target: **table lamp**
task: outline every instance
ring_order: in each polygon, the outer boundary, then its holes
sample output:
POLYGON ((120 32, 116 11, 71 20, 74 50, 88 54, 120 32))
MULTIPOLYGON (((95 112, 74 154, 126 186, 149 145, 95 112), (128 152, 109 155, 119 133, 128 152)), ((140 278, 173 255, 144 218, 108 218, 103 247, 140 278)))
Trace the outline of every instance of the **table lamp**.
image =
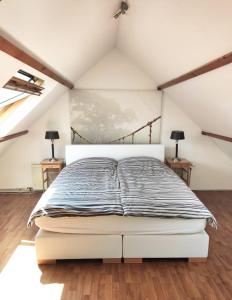
POLYGON ((56 161, 57 160, 54 156, 54 141, 55 139, 59 139, 59 135, 58 131, 46 131, 45 135, 45 139, 50 139, 51 141, 52 154, 52 158, 48 160, 52 161, 56 161))
POLYGON ((175 130, 171 132, 171 136, 170 139, 176 140, 176 150, 175 157, 173 159, 174 162, 177 162, 181 160, 178 156, 178 141, 180 140, 184 140, 185 138, 184 131, 175 130))

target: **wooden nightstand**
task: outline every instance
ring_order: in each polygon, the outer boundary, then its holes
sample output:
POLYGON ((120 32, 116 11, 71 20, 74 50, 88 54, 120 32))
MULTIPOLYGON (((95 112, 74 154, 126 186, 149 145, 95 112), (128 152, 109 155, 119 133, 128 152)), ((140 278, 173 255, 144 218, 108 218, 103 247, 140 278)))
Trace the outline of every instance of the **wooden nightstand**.
POLYGON ((166 164, 172 169, 185 181, 188 186, 190 185, 191 176, 192 164, 191 162, 185 159, 181 159, 180 161, 174 162, 173 159, 169 158, 166 158, 166 164))
POLYGON ((43 190, 45 190, 45 184, 47 188, 49 185, 48 178, 48 174, 49 170, 51 171, 56 170, 56 176, 57 176, 64 166, 64 161, 63 159, 59 159, 55 161, 50 161, 49 159, 45 159, 39 164, 41 165, 42 175, 43 190))

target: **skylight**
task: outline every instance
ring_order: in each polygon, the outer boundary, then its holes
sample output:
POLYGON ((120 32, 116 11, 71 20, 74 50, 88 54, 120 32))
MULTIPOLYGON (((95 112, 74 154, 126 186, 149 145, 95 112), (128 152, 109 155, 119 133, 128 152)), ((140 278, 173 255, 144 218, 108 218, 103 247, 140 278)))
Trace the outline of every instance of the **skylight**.
POLYGON ((0 106, 8 105, 9 104, 21 99, 26 96, 26 94, 21 92, 10 90, 3 88, 1 88, 0 91, 0 106))
POLYGON ((22 70, 20 70, 3 86, 5 87, 0 88, 0 107, 7 105, 24 98, 30 94, 37 95, 37 96, 41 95, 43 87, 39 86, 41 85, 36 84, 40 79, 22 70))

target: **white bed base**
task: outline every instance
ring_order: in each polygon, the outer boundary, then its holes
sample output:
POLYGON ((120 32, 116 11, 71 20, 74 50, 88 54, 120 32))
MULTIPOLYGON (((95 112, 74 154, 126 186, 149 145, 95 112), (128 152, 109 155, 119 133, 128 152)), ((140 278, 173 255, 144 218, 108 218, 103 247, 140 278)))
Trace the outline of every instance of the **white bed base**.
POLYGON ((122 258, 122 237, 119 235, 86 235, 76 234, 58 233, 46 231, 40 229, 37 234, 35 240, 36 252, 38 261, 48 260, 69 259, 94 259, 117 258, 122 258))
MULTIPOLYGON (((136 262, 135 259, 148 258, 189 258, 190 261, 194 261, 194 259, 205 259, 208 255, 208 251, 209 239, 208 235, 205 231, 193 234, 157 235, 86 235, 78 234, 58 233, 46 231, 40 229, 37 234, 35 240, 36 251, 38 263, 55 263, 56 260, 63 259, 102 259, 108 262, 120 262, 122 257, 127 262, 136 262)), ((72 145, 66 146, 66 164, 69 164, 78 159, 90 157, 110 157, 116 159, 120 159, 132 156, 150 156, 164 161, 164 146, 155 144, 137 145, 124 145, 72 145)))
POLYGON ((208 255, 208 250, 209 236, 205 231, 193 234, 157 235, 101 235, 85 235, 77 234, 57 233, 46 231, 40 229, 37 234, 35 241, 37 259, 39 263, 54 262, 60 259, 115 259, 154 258, 186 258, 193 259, 206 258, 208 255))
POLYGON ((202 257, 206 258, 208 254, 209 235, 204 231, 199 233, 193 234, 161 235, 133 235, 123 236, 123 258, 137 258, 139 257, 144 258, 198 258, 202 257))

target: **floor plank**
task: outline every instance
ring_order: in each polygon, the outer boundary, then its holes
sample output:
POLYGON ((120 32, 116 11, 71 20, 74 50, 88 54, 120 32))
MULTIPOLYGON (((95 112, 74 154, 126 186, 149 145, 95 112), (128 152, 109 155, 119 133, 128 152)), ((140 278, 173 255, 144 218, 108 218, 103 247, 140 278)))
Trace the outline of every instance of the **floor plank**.
POLYGON ((232 223, 231 219, 232 213, 232 192, 203 191, 196 194, 214 214, 219 224, 218 231, 208 226, 207 230, 210 236, 210 244, 209 257, 206 263, 197 263, 189 264, 187 260, 177 259, 162 259, 144 260, 143 264, 102 264, 100 260, 78 261, 58 261, 56 265, 44 265, 38 266, 35 259, 34 238, 37 229, 34 227, 30 228, 26 227, 27 220, 32 209, 40 197, 40 193, 22 194, 0 194, 0 269, 1 273, 0 280, 0 299, 8 300, 15 299, 72 300, 112 300, 170 300, 181 299, 185 300, 192 299, 232 299, 232 223))

